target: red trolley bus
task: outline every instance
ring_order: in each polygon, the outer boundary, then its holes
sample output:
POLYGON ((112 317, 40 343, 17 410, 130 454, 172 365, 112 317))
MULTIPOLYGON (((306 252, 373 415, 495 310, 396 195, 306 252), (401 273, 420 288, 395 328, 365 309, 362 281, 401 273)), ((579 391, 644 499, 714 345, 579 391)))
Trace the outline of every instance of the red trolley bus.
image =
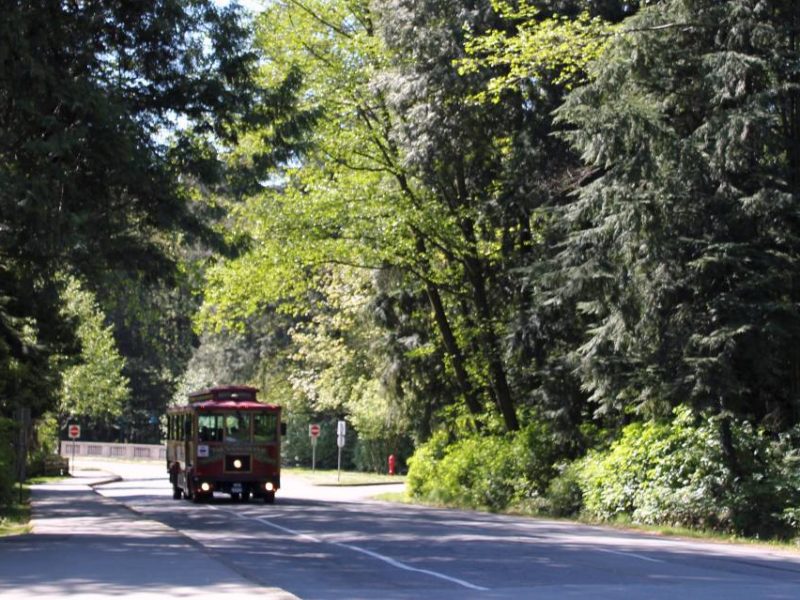
POLYGON ((280 484, 280 436, 285 434, 285 424, 281 422, 281 407, 258 402, 256 396, 259 389, 247 386, 219 386, 189 394, 187 405, 170 408, 167 415, 167 468, 175 500, 183 497, 196 502, 210 499, 215 492, 230 494, 234 501, 248 501, 251 496, 261 498, 267 503, 273 503, 280 484))

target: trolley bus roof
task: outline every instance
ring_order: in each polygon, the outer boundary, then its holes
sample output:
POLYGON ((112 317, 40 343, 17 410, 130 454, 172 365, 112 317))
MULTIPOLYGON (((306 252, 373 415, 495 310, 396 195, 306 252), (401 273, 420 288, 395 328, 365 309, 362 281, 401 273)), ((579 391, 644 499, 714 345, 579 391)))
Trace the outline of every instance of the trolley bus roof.
POLYGON ((251 386, 237 385, 230 385, 226 386, 217 386, 193 392, 188 395, 190 400, 201 400, 207 397, 218 399, 233 398, 250 399, 254 399, 259 389, 251 386))
POLYGON ((201 409, 262 410, 266 408, 275 409, 280 408, 276 405, 257 402, 256 395, 259 390, 255 387, 238 385, 231 385, 227 386, 217 386, 188 394, 189 405, 193 408, 201 409))
POLYGON ((190 403, 192 408, 200 410, 208 409, 221 410, 250 410, 279 409, 277 405, 263 403, 258 401, 246 400, 242 401, 236 400, 215 400, 212 399, 204 401, 190 403))

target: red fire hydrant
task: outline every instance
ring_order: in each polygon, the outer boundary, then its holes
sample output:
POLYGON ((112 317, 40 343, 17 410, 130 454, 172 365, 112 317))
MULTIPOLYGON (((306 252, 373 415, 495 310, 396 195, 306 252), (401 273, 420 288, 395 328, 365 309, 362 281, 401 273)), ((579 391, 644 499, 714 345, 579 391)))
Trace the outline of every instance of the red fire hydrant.
POLYGON ((388 458, 388 469, 389 475, 394 475, 395 473, 395 457, 392 453, 388 458))

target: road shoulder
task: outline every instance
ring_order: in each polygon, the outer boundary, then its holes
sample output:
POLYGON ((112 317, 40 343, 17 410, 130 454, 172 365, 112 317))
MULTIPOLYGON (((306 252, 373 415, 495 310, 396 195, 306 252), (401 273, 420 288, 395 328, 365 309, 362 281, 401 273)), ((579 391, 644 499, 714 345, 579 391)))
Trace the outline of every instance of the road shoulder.
POLYGON ((33 597, 55 598, 67 595, 88 598, 119 596, 126 598, 160 598, 168 595, 186 598, 205 598, 218 594, 230 594, 237 598, 258 598, 262 600, 296 600, 295 596, 281 589, 265 587, 251 582, 170 527, 136 514, 117 501, 95 493, 91 486, 120 479, 114 475, 101 471, 78 472, 76 477, 32 487, 32 533, 0 539, 0 597, 33 597))

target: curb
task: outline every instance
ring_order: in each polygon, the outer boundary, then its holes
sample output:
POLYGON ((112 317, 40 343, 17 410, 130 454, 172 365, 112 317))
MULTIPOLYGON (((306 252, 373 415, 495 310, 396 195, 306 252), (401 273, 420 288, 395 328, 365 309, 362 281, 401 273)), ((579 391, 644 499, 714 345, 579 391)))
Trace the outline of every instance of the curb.
POLYGON ((123 481, 123 478, 119 476, 110 476, 106 479, 97 481, 93 481, 87 485, 94 490, 95 487, 123 481))
POLYGON ((384 486, 397 485, 404 485, 406 481, 399 481, 395 482, 382 482, 360 483, 311 483, 315 487, 334 487, 338 488, 359 487, 384 486))

